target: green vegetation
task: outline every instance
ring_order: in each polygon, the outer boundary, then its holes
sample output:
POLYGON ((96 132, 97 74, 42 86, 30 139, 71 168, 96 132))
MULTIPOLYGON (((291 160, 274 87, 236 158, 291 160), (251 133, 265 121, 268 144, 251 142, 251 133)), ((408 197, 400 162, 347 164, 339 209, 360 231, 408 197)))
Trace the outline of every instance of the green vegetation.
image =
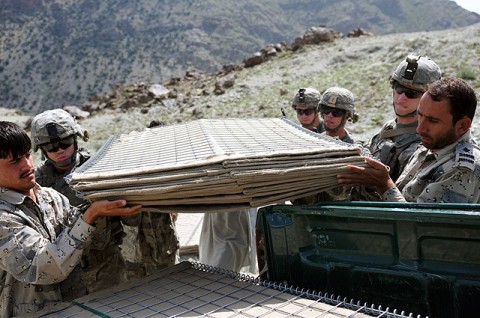
POLYGON ((469 68, 462 68, 458 70, 456 76, 461 78, 465 80, 475 80, 476 78, 476 73, 473 69, 469 68))

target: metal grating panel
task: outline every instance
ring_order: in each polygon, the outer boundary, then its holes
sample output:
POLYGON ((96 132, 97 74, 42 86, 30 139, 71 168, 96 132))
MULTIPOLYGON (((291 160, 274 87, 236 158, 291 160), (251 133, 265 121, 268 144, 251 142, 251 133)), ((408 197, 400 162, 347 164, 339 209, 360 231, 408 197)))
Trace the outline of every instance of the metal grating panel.
POLYGON ((67 308, 42 316, 50 318, 99 317, 254 317, 322 317, 326 318, 351 317, 359 318, 374 317, 387 317, 396 318, 407 317, 402 313, 392 312, 371 306, 356 304, 331 297, 272 283, 256 280, 249 276, 219 269, 197 263, 183 262, 148 277, 89 295, 76 300, 67 308))
POLYGON ((148 208, 166 211, 206 212, 206 210, 223 211, 267 205, 317 193, 337 186, 336 174, 348 164, 365 165, 362 155, 362 148, 322 135, 311 132, 285 119, 260 119, 200 120, 188 123, 149 129, 110 138, 97 153, 71 176, 69 183, 87 199, 93 201, 106 198, 123 198, 132 203, 139 203, 148 208))

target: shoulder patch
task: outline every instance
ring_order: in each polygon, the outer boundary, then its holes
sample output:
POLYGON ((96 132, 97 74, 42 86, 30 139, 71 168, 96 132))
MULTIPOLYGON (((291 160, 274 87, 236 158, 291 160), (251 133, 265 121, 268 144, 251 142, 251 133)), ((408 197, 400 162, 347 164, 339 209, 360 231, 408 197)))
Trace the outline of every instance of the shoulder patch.
POLYGON ((471 170, 475 170, 475 157, 473 145, 469 143, 465 142, 461 143, 459 143, 456 147, 456 151, 455 164, 456 166, 463 167, 467 168, 471 170))

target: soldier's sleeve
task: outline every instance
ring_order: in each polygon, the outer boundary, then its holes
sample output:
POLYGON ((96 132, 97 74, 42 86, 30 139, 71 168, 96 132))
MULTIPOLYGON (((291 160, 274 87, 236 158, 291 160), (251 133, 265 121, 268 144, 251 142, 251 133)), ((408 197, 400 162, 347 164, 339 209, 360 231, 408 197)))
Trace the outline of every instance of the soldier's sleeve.
POLYGON ((8 272, 19 281, 36 284, 52 284, 66 279, 80 261, 83 248, 90 240, 94 227, 90 226, 79 217, 72 226, 65 226, 65 213, 71 213, 69 203, 56 196, 50 210, 45 212, 46 225, 42 227, 37 227, 29 222, 22 215, 22 211, 6 209, 0 209, 0 268, 8 272), (61 206, 63 210, 54 210, 61 206))
POLYGON ((478 171, 469 169, 465 167, 458 167, 444 173, 443 176, 434 182, 428 184, 418 197, 417 202, 422 203, 475 203, 479 202, 480 193, 478 190, 480 187, 480 177, 478 171))
POLYGON ((400 191, 397 187, 395 187, 389 189, 382 194, 382 197, 383 201, 390 202, 406 202, 406 200, 400 191))

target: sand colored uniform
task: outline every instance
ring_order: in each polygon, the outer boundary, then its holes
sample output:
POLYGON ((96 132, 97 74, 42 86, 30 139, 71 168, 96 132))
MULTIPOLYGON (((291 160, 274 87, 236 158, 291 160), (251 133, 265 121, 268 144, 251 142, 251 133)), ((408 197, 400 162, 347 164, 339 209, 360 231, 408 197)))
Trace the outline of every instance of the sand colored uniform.
MULTIPOLYGON (((83 271, 83 278, 86 282, 89 293, 110 287, 126 281, 126 268, 124 260, 119 247, 125 234, 123 230, 122 222, 136 222, 136 216, 122 218, 118 217, 101 217, 96 220, 94 224, 95 228, 92 243, 86 250, 79 265, 83 271)), ((76 154, 77 158, 75 166, 68 172, 63 171, 59 172, 49 160, 44 161, 36 170, 36 179, 39 184, 44 187, 51 187, 66 196, 72 205, 76 206, 86 203, 68 184, 65 180, 64 176, 72 172, 90 158, 89 155, 85 150, 81 150, 76 154)), ((70 286, 63 290, 64 296, 70 293, 74 286, 70 286)))
POLYGON ((454 143, 443 148, 436 152, 432 152, 422 146, 414 153, 411 160, 396 183, 397 187, 388 190, 382 196, 385 201, 402 201, 424 203, 480 203, 480 150, 470 138, 470 132, 467 132, 459 139, 454 143))
POLYGON ((3 279, 0 288, 0 317, 21 316, 41 309, 50 304, 64 300, 61 293, 61 285, 69 282, 76 287, 77 295, 85 294, 85 287, 76 275, 70 275, 80 261, 84 248, 91 240, 91 234, 95 228, 82 220, 79 210, 70 206, 67 198, 50 188, 43 188, 38 185, 33 189, 38 199, 38 205, 29 197, 14 191, 0 188, 0 275, 3 279))

